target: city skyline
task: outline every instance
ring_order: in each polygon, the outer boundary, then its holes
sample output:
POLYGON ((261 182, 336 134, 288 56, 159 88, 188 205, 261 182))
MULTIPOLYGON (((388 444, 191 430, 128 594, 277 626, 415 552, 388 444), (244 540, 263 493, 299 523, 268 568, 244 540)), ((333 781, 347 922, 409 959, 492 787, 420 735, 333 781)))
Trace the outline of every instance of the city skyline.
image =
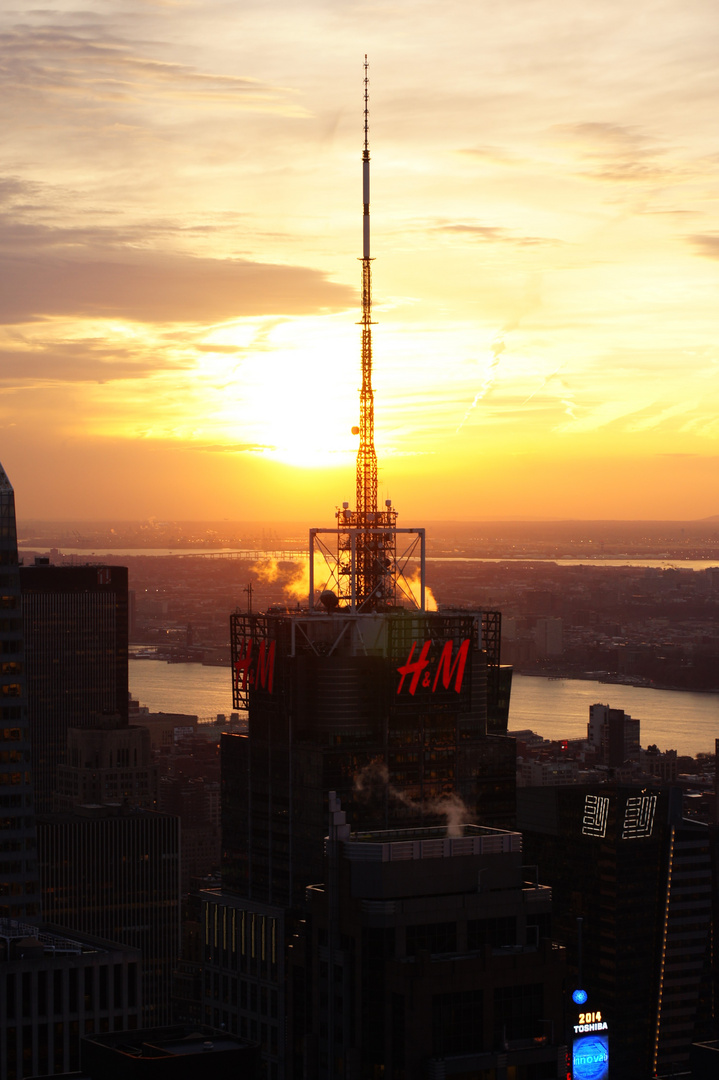
POLYGON ((2 425, 3 459, 20 494, 21 518, 325 519, 344 498, 353 501, 360 344, 362 62, 369 54, 377 442, 380 498, 391 497, 403 518, 694 519, 718 514, 715 311, 719 230, 715 196, 716 17, 709 3, 645 0, 631 8, 606 0, 586 11, 515 2, 499 10, 458 0, 440 9, 400 0, 387 8, 336 8, 316 1, 300 9, 280 2, 270 23, 261 5, 128 3, 4 13, 7 171, 0 182, 2 425))

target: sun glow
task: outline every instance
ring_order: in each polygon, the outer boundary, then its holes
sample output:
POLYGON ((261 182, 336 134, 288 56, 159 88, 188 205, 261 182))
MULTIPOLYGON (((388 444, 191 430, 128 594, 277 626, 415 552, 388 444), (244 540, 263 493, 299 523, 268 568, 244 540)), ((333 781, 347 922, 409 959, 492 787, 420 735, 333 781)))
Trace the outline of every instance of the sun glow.
POLYGON ((350 461, 356 453, 357 439, 350 432, 358 411, 356 391, 358 343, 354 327, 330 318, 286 321, 265 329, 240 355, 213 357, 213 362, 224 369, 223 401, 212 416, 213 429, 222 431, 227 440, 254 444, 259 453, 281 463, 302 467, 336 466, 350 461))

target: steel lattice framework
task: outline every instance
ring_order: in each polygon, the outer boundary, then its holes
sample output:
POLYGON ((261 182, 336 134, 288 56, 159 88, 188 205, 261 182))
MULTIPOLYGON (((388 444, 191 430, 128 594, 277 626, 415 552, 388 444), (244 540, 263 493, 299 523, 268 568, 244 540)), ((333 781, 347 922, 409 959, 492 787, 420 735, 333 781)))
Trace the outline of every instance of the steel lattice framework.
POLYGON ((350 510, 347 503, 337 512, 337 530, 312 529, 310 536, 310 603, 312 607, 316 555, 325 562, 328 573, 325 589, 334 591, 339 603, 356 611, 372 611, 397 606, 425 609, 425 548, 424 529, 397 530, 397 513, 388 499, 381 510, 378 506, 378 478, 377 457, 374 442, 374 392, 372 382, 372 260, 370 247, 369 65, 365 55, 364 68, 364 141, 362 157, 363 179, 363 228, 361 312, 361 377, 359 427, 352 429, 360 437, 356 465, 356 510, 350 510), (320 539, 319 533, 336 533, 332 544, 320 539), (398 554, 398 533, 406 533, 408 538, 398 554))

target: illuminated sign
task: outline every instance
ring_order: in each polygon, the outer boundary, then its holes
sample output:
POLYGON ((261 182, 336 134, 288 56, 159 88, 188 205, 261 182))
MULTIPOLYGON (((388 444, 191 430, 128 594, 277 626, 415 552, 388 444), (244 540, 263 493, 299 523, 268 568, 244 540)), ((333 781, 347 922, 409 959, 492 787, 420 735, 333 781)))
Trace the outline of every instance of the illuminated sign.
MULTIPOLYGON (((577 1022, 573 1024, 572 1057, 572 1080, 607 1080, 609 1073, 608 1024, 599 1010, 584 1011, 577 1013, 577 1022)), ((576 990, 571 996, 576 1004, 585 1005, 588 995, 584 990, 576 990)))
POLYGON ((605 836, 608 816, 609 798, 603 796, 587 795, 585 798, 584 813, 581 832, 585 835, 603 837, 605 836))
POLYGON ((261 640, 256 654, 254 650, 255 644, 250 638, 245 638, 239 643, 238 654, 233 666, 233 675, 234 691, 245 693, 248 689, 266 689, 269 693, 273 692, 274 667, 275 659, 275 641, 268 642, 261 640))
POLYGON ((657 795, 642 795, 628 798, 626 804, 622 839, 630 839, 651 836, 657 800, 657 795))
POLYGON ((609 1059, 608 1050, 608 1039, 606 1034, 591 1034, 574 1040, 573 1047, 573 1080, 604 1080, 609 1076, 608 1063, 609 1059))
POLYGON ((458 647, 456 656, 453 661, 453 641, 445 641, 438 661, 434 667, 430 654, 433 642, 428 640, 424 642, 417 658, 413 660, 417 643, 413 642, 408 659, 405 664, 397 668, 400 677, 397 694, 401 693, 407 677, 411 676, 408 687, 410 696, 414 696, 418 686, 436 692, 440 678, 444 689, 449 689, 454 679, 453 687, 455 692, 460 693, 470 646, 470 639, 465 639, 458 647))
MULTIPOLYGON (((627 840, 650 837, 652 835, 657 803, 657 796, 644 794, 629 797, 625 803, 622 839, 627 840)), ((606 834, 610 801, 608 797, 596 795, 586 795, 582 823, 582 831, 584 835, 604 838, 606 834)))

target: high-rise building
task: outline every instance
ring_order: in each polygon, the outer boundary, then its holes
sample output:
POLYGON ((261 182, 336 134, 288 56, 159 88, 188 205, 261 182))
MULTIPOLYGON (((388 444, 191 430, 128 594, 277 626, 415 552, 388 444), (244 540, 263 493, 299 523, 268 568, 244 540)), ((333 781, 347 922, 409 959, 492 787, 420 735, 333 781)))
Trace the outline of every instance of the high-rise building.
POLYGON ((619 767, 628 762, 640 760, 640 721, 631 717, 621 709, 611 708, 607 705, 595 704, 589 707, 589 719, 587 731, 588 742, 598 751, 602 761, 612 767, 619 767))
POLYGON ((38 817, 38 845, 43 901, 43 913, 46 921, 67 931, 121 943, 140 950, 142 958, 143 1026, 170 1023, 172 978, 179 950, 180 881, 179 858, 179 822, 176 817, 156 812, 106 805, 75 808, 73 812, 38 817))
POLYGON ((28 716, 21 593, 18 559, 14 491, 6 474, 0 465, 0 622, 0 917, 23 920, 40 916, 40 893, 36 859, 36 840, 31 769, 31 742, 28 716))
POLYGON ((554 936, 567 947, 568 967, 575 987, 588 993, 592 1012, 599 1011, 608 1027, 609 1073, 613 1080, 634 1080, 639 1077, 676 1075, 687 1069, 692 1041, 711 1038, 715 1033, 710 1017, 716 1006, 711 978, 712 905, 716 903, 712 874, 716 841, 709 826, 683 819, 680 789, 611 784, 517 789, 518 819, 527 860, 540 866, 543 880, 552 887, 554 902, 554 936))
POLYGON ((515 815, 515 743, 506 735, 512 670, 500 665, 500 615, 496 612, 427 610, 424 529, 399 527, 391 500, 378 505, 372 378, 371 266, 369 218, 368 76, 365 60, 361 384, 355 510, 346 501, 337 512, 335 527, 310 529, 308 605, 304 610, 236 613, 230 618, 234 708, 248 710, 247 732, 222 735, 222 888, 202 892, 203 976, 203 1020, 260 1040, 268 1080, 283 1080, 293 1065, 286 1052, 287 973, 294 926, 306 913, 306 888, 324 880, 323 853, 330 791, 340 798, 357 831, 459 825, 467 822, 511 830, 515 815))
POLYGON ((195 1080, 206 1072, 215 1080, 260 1080, 259 1048, 236 1038, 224 1031, 198 1025, 175 1025, 170 1027, 90 1035, 82 1040, 81 1053, 82 1076, 87 1080, 195 1080))
POLYGON ((0 466, 0 720, 0 1079, 9 1080, 60 1073, 79 1068, 80 1036, 85 1032, 137 1027, 142 1006, 138 951, 73 933, 72 938, 43 929, 40 921, 40 887, 31 773, 32 761, 25 678, 25 654, 13 487, 0 466))
POLYGON ((551 945, 551 890, 529 879, 523 864, 521 834, 468 825, 451 830, 431 828, 352 834, 337 801, 331 797, 324 882, 308 888, 308 918, 299 928, 290 953, 289 983, 291 990, 289 1054, 293 1057, 292 1076, 310 1079, 381 1076, 394 1080, 416 1077, 558 1077, 564 1072, 564 950, 551 945))
POLYGON ((321 878, 328 791, 336 791, 358 830, 397 828, 420 824, 438 824, 453 818, 506 828, 514 823, 515 744, 506 734, 506 720, 488 696, 488 687, 501 681, 492 616, 400 610, 359 612, 339 608, 335 611, 233 616, 233 649, 238 705, 245 697, 249 705, 248 733, 222 735, 224 887, 254 901, 289 907, 302 906, 306 885, 321 878))
POLYGON ((75 1073, 80 1067, 80 1044, 82 1036, 91 1032, 125 1031, 140 1027, 141 995, 139 952, 112 943, 89 940, 80 936, 53 933, 13 920, 0 919, 0 1077, 7 1080, 75 1073))
POLYGON ((58 766, 58 780, 56 802, 57 809, 66 810, 78 805, 112 803, 147 809, 157 809, 158 795, 158 766, 152 757, 150 732, 147 728, 125 723, 116 717, 107 717, 90 728, 69 728, 65 763, 58 766))
POLYGON ((34 565, 20 568, 26 650, 28 700, 37 812, 51 812, 58 779, 58 765, 65 761, 69 727, 93 727, 102 716, 116 716, 126 725, 128 717, 128 603, 127 568, 115 566, 53 566, 41 560, 34 565))

